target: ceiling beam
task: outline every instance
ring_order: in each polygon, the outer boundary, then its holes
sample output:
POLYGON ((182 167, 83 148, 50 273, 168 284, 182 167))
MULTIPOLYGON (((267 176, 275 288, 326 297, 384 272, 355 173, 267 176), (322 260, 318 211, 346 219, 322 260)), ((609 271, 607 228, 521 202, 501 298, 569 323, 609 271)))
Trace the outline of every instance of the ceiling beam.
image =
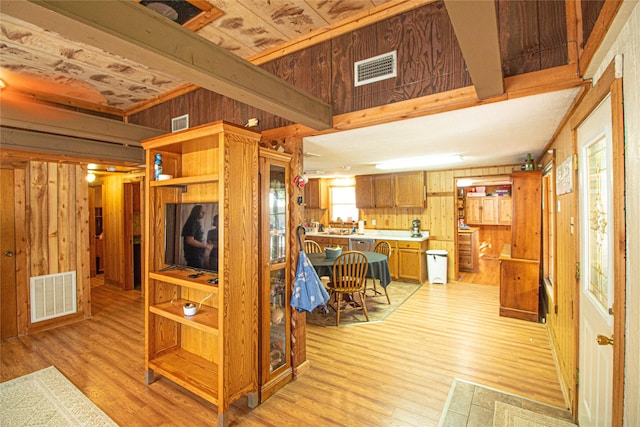
POLYGON ((2 149, 0 149, 0 157, 9 156, 14 151, 34 153, 43 153, 38 156, 39 160, 54 158, 58 161, 70 161, 103 162, 110 163, 115 162, 130 165, 137 165, 144 164, 145 152, 141 147, 135 147, 67 136, 47 134, 28 130, 8 128, 0 125, 0 138, 2 142, 2 149))
MULTIPOLYGON (((66 136, 74 138, 81 138, 126 146, 142 147, 139 141, 157 136, 166 132, 158 129, 126 123, 37 103, 28 98, 15 93, 5 92, 0 97, 0 120, 3 126, 37 132, 42 134, 66 136)), ((3 149, 5 145, 4 139, 2 145, 3 149)))
POLYGON ((465 60, 468 69, 479 99, 484 99, 504 94, 504 89, 500 53, 497 18, 495 1, 489 0, 480 1, 452 0, 443 0, 450 18, 465 60))
POLYGON ((133 60, 153 69, 158 69, 204 88, 284 118, 319 130, 332 127, 332 110, 331 106, 266 71, 231 53, 141 5, 128 0, 90 1, 31 0, 3 2, 3 13, 56 32, 67 38, 85 43, 133 60))

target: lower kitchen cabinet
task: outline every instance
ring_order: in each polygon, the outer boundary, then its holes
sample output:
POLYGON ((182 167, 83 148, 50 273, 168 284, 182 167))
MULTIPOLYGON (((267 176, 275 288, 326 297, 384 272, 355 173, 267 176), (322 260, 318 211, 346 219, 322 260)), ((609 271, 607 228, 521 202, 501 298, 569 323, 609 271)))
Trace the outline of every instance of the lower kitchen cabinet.
POLYGON ((425 253, 427 248, 427 241, 418 242, 410 241, 398 241, 397 259, 398 267, 398 280, 417 282, 421 283, 425 281, 427 276, 426 259, 425 253))

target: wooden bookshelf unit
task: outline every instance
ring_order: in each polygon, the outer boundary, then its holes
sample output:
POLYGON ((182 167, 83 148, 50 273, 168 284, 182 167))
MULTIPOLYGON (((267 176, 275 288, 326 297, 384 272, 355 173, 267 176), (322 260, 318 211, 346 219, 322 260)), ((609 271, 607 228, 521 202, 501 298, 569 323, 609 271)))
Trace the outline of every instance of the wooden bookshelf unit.
POLYGON ((258 404, 258 249, 258 147, 260 134, 222 121, 142 141, 146 154, 146 194, 145 227, 147 236, 144 255, 145 311, 145 381, 150 385, 159 374, 218 406, 218 426, 228 426, 227 409, 236 400, 247 394, 250 408, 258 404), (202 203, 216 202, 218 207, 218 274, 204 271, 194 279, 192 269, 169 268, 165 262, 165 206, 172 203, 202 203), (162 181, 153 181, 153 162, 157 153, 162 154, 163 172, 173 177, 162 181), (197 311, 194 316, 184 316, 183 307, 186 302, 196 303, 197 311), (211 278, 218 278, 218 284, 208 283, 211 278))

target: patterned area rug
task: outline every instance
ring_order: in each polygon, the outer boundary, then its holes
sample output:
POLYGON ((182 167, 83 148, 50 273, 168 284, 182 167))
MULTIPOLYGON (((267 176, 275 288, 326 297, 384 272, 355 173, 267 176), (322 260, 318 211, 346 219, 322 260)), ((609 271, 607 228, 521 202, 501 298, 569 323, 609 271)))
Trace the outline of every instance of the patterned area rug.
MULTIPOLYGON (((370 296, 366 298, 366 305, 369 317, 369 322, 366 322, 363 312, 359 310, 346 312, 341 312, 340 321, 340 326, 357 325, 362 325, 379 322, 384 320, 400 306, 422 286, 419 284, 393 281, 386 287, 390 298, 391 304, 387 304, 387 300, 384 295, 373 297, 370 296)), ((336 313, 332 308, 328 307, 329 312, 325 313, 323 308, 318 308, 312 313, 307 313, 307 323, 327 327, 335 327, 336 313)))
POLYGON ((52 366, 44 369, 0 384, 0 425, 4 427, 41 426, 118 426, 111 419, 54 367, 52 366))
POLYGON ((501 402, 495 402, 494 422, 493 427, 566 427, 575 426, 574 423, 543 414, 538 413, 522 408, 501 402))
POLYGON ((453 382, 438 425, 440 427, 495 426, 493 427, 564 427, 575 426, 570 413, 567 409, 552 406, 502 391, 461 380, 456 378, 453 382))

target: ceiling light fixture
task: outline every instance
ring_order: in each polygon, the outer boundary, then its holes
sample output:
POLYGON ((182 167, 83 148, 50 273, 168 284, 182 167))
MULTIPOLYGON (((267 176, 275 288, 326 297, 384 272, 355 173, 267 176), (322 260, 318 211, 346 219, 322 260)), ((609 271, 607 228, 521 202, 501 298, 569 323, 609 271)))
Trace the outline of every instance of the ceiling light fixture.
POLYGON ((463 160, 461 155, 456 154, 454 155, 447 155, 431 156, 402 159, 393 160, 379 163, 374 166, 378 169, 384 170, 395 169, 405 169, 421 167, 425 167, 439 165, 446 165, 460 162, 463 160))
POLYGON ((86 176, 86 181, 90 183, 94 182, 96 180, 96 176, 95 174, 90 172, 86 176))

